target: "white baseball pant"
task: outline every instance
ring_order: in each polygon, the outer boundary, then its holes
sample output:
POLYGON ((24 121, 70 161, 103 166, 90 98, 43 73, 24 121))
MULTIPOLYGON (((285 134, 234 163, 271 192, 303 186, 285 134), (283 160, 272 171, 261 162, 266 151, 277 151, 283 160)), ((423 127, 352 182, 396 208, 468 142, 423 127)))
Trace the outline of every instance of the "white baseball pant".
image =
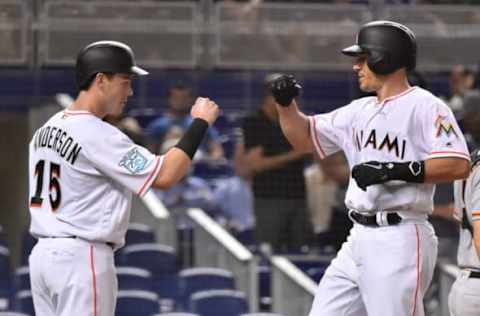
POLYGON ((117 291, 117 281, 115 270, 113 252, 112 248, 103 242, 91 242, 76 238, 40 238, 29 258, 31 286, 36 316, 69 316, 73 315, 94 316, 114 316, 117 291))

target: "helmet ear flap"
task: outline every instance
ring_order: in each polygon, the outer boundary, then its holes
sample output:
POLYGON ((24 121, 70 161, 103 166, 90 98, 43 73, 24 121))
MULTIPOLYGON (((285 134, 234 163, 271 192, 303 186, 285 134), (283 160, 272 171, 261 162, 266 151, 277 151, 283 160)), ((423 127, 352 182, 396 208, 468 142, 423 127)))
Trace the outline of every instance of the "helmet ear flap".
POLYGON ((371 70, 375 73, 380 75, 384 75, 388 74, 392 72, 391 62, 387 52, 382 52, 378 50, 370 50, 368 55, 367 62, 368 65, 371 70))

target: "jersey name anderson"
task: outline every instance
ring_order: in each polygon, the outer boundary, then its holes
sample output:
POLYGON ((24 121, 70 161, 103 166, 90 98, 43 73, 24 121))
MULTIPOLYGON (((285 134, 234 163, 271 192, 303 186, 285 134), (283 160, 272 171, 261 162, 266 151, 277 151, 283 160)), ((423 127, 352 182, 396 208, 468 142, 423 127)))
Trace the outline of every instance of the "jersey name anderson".
POLYGON ((35 150, 41 147, 51 148, 53 151, 57 152, 59 156, 65 159, 71 164, 74 164, 82 148, 76 141, 63 130, 54 126, 46 126, 41 128, 35 133, 33 142, 35 150))
MULTIPOLYGON (((400 94, 389 98, 379 103, 376 97, 367 97, 352 101, 349 105, 340 108, 332 112, 309 117, 310 132, 315 148, 321 158, 339 151, 343 150, 350 167, 367 161, 396 162, 419 160, 442 157, 455 157, 470 160, 468 150, 463 136, 451 111, 441 100, 425 90, 418 87, 413 87, 400 94)), ((354 179, 350 179, 345 201, 348 208, 363 212, 372 212, 390 210, 427 214, 433 210, 433 201, 434 185, 427 183, 418 184, 401 181, 391 181, 384 184, 368 186, 367 191, 360 190, 354 179)))
POLYGON ((124 238, 129 222, 132 193, 142 195, 146 193, 155 179, 161 168, 163 157, 154 155, 144 148, 135 144, 121 131, 90 113, 85 111, 73 111, 65 110, 54 115, 35 133, 30 143, 29 153, 30 201, 31 224, 30 231, 36 237, 63 236, 75 236, 81 239, 113 243, 117 249, 124 244, 124 238))

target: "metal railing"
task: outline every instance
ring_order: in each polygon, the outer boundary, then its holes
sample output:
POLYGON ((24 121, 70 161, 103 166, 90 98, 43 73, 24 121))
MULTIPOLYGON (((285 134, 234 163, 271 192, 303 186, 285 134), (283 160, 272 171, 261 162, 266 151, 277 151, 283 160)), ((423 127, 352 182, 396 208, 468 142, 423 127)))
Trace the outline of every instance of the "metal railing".
POLYGON ((255 257, 246 247, 241 244, 234 238, 222 227, 200 209, 189 209, 188 214, 194 223, 194 233, 193 237, 194 253, 194 261, 196 266, 213 267, 223 268, 232 271, 235 277, 236 284, 236 288, 246 294, 251 312, 258 311, 258 289, 257 262, 255 257))
POLYGON ((0 4, 0 65, 26 65, 29 61, 29 54, 30 50, 32 29, 31 26, 31 11, 25 3, 20 1, 3 0, 0 4))
POLYGON ((312 280, 291 262, 287 258, 280 256, 274 256, 271 258, 272 270, 272 312, 288 316, 301 315, 308 315, 314 298, 317 286, 313 280, 312 280))
POLYGON ((191 68, 197 65, 199 21, 197 3, 193 2, 123 2, 119 1, 95 2, 68 2, 50 1, 45 3, 39 19, 40 31, 39 35, 38 58, 39 65, 72 65, 77 52, 88 43, 105 39, 122 41, 135 48, 136 58, 139 63, 155 67, 186 67, 191 68))
POLYGON ((246 2, 182 1, 159 2, 153 1, 66 1, 42 0, 35 6, 27 6, 24 1, 3 0, 0 4, 0 65, 73 65, 77 52, 88 43, 98 40, 107 39, 124 41, 134 48, 139 63, 147 66, 161 68, 176 67, 192 69, 198 68, 332 70, 345 70, 350 68, 351 60, 339 54, 342 48, 353 43, 359 26, 374 19, 389 19, 404 23, 416 33, 419 47, 418 66, 420 70, 445 71, 457 64, 477 66, 480 43, 480 6, 426 5, 364 5, 330 4, 246 2))

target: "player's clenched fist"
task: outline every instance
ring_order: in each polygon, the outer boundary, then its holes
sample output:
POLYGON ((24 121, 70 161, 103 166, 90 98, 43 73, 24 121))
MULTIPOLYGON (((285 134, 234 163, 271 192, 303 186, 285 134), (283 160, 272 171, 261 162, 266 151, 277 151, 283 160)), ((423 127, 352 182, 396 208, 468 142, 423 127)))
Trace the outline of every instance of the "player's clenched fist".
POLYGON ((387 172, 387 165, 376 161, 370 161, 361 164, 355 165, 352 170, 352 177, 357 183, 360 188, 365 191, 368 186, 375 184, 379 184, 388 181, 387 172))
POLYGON ((288 107, 292 101, 295 97, 299 96, 302 88, 293 75, 287 75, 283 74, 270 82, 270 88, 273 96, 278 104, 284 107, 288 107))
POLYGON ((194 118, 198 118, 202 119, 206 121, 211 125, 213 124, 219 115, 219 108, 217 104, 213 101, 207 98, 198 97, 195 102, 191 110, 191 116, 194 118))

